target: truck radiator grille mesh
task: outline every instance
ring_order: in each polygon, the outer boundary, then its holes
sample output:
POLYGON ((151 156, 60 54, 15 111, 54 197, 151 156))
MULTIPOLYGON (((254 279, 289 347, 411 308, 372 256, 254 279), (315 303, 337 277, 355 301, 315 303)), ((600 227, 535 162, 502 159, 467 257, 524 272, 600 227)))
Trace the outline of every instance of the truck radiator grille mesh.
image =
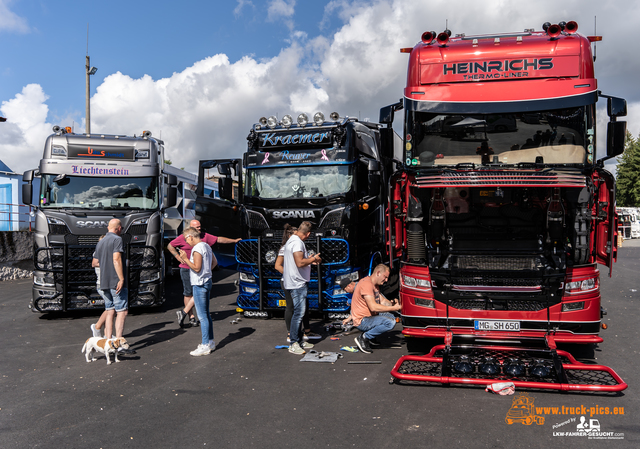
MULTIPOLYGON (((349 249, 348 244, 345 239, 329 238, 321 239, 319 251, 315 240, 310 239, 305 242, 306 247, 309 252, 321 253, 322 261, 322 265, 330 265, 343 264, 347 262, 349 258, 349 249)), ((261 242, 260 250, 262 257, 262 263, 267 263, 266 256, 269 251, 275 251, 276 255, 280 247, 281 240, 269 240, 245 239, 237 243, 235 248, 236 260, 241 263, 257 265, 258 261, 258 256, 259 242, 261 242)), ((273 266, 273 263, 268 264, 273 266)))
POLYGON ((514 171, 482 170, 472 170, 463 172, 442 172, 435 175, 416 177, 416 185, 419 187, 443 187, 466 186, 524 186, 585 187, 585 177, 581 175, 574 175, 569 173, 557 172, 546 170, 522 170, 514 171))
POLYGON ((268 228, 268 224, 262 214, 253 211, 247 210, 249 226, 252 230, 253 229, 260 231, 268 228))
POLYGON ((451 264, 453 269, 492 271, 537 271, 541 264, 538 258, 532 257, 510 257, 480 256, 466 255, 464 256, 452 256, 451 264))

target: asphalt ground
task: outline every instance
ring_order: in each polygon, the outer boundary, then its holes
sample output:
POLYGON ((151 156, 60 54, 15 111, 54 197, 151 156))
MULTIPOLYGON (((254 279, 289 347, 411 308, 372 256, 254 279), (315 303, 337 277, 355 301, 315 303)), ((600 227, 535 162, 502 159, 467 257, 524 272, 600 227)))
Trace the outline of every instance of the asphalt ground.
MULTIPOLYGON (((630 386, 621 394, 562 393, 537 390, 527 392, 537 407, 547 407, 544 425, 506 424, 505 419, 515 397, 525 392, 517 390, 515 396, 500 396, 485 392, 483 388, 390 384, 390 371, 398 358, 407 352, 399 327, 382 341, 387 347, 369 354, 342 352, 345 357, 334 363, 307 363, 275 345, 287 344, 283 319, 244 319, 235 325, 236 273, 224 270, 214 273, 214 292, 211 305, 217 349, 210 356, 193 357, 188 354, 200 342, 200 328, 179 329, 175 318, 182 299, 177 277, 169 282, 170 298, 160 309, 132 310, 126 321, 125 336, 137 353, 109 366, 101 354, 94 363, 87 363, 81 350, 99 313, 36 314, 27 308, 31 291, 31 280, 0 282, 0 448, 169 448, 196 447, 237 448, 329 447, 544 448, 638 447, 640 438, 638 303, 640 296, 640 241, 625 241, 611 279, 601 267, 603 304, 609 310, 605 320, 609 328, 601 333, 606 341, 596 347, 566 348, 583 360, 611 366, 630 386), (598 420, 602 432, 623 434, 621 439, 589 439, 583 436, 557 436, 558 431, 574 432, 581 416, 598 420), (347 364, 351 361, 381 361, 377 364, 347 364), (612 415, 614 407, 623 408, 624 414, 612 415)), ((332 342, 321 321, 312 321, 313 330, 326 336, 315 349, 338 352, 342 345, 354 346, 353 335, 332 342)))

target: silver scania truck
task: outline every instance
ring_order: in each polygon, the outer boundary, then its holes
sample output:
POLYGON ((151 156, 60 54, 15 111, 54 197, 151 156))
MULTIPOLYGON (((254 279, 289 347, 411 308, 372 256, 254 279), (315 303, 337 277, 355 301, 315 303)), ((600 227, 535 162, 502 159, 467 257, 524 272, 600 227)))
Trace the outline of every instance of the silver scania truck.
POLYGON ((153 306, 164 303, 165 260, 163 253, 165 234, 172 238, 179 230, 169 224, 173 221, 180 225, 182 220, 166 220, 177 201, 177 176, 165 172, 163 141, 153 138, 147 130, 139 136, 84 134, 73 134, 70 129, 55 126, 53 134, 47 138, 39 168, 26 171, 23 177, 23 201, 35 209, 34 269, 32 299, 29 307, 35 312, 47 312, 102 308, 103 302, 96 289, 96 274, 90 263, 99 238, 107 233, 107 225, 114 217, 121 221, 126 264, 125 275, 130 307, 153 306), (40 177, 40 191, 33 196, 33 177, 40 177))

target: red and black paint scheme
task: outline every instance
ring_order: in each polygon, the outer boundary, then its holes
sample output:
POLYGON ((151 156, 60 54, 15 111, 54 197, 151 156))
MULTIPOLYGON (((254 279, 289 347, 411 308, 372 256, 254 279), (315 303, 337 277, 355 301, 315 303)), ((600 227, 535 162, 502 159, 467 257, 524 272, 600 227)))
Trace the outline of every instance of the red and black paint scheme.
MULTIPOLYGON (((598 263, 611 268, 617 257, 614 177, 604 168, 604 161, 623 153, 626 123, 615 119, 626 114, 626 101, 597 91, 591 44, 601 38, 578 34, 576 22, 555 24, 544 24, 543 30, 476 36, 426 33, 414 48, 400 50, 410 55, 404 101, 381 109, 381 123, 393 122, 394 112, 405 108, 404 167, 391 178, 387 227, 390 258, 399 262, 403 332, 411 349, 421 337, 444 338, 470 343, 497 342, 519 348, 542 343, 548 347, 549 338, 558 343, 600 343, 601 314, 598 263), (608 99, 607 154, 596 157, 596 103, 601 96, 608 99)), ((402 378, 395 367, 393 377, 402 378)))

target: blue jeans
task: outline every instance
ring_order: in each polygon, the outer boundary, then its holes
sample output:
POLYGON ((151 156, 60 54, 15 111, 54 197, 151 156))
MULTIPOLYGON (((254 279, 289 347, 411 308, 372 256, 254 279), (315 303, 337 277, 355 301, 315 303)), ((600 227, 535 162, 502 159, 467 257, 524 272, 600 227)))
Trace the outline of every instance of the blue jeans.
POLYGON ((98 291, 105 301, 105 310, 114 310, 119 313, 128 309, 128 288, 123 287, 118 294, 115 289, 111 289, 99 290, 98 291))
POLYGON ((396 323, 395 317, 391 313, 383 312, 376 316, 366 317, 362 319, 358 329, 362 331, 366 339, 371 340, 384 333, 393 329, 396 323))
POLYGON ((204 345, 208 345, 210 340, 213 340, 213 329, 209 306, 210 294, 212 287, 212 281, 209 280, 200 286, 196 285, 192 285, 193 291, 193 295, 195 307, 201 324, 202 344, 204 345))
POLYGON ((290 290, 291 296, 292 298, 294 311, 291 319, 290 334, 290 340, 292 344, 295 342, 302 344, 304 335, 302 328, 303 315, 304 317, 306 310, 307 284, 306 286, 296 289, 290 290))

